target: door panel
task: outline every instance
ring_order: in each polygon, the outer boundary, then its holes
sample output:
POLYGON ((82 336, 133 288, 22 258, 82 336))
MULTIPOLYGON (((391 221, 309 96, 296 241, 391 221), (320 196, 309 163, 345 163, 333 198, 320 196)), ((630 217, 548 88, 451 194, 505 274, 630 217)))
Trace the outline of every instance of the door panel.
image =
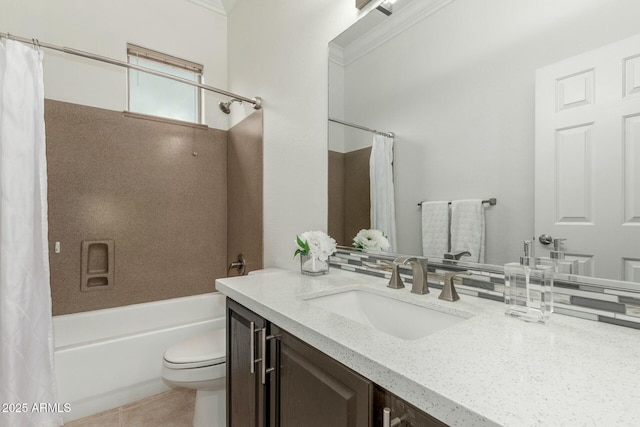
MULTIPOLYGON (((592 272, 595 276, 621 280, 640 281, 639 277, 628 261, 640 259, 640 187, 640 36, 636 36, 539 69, 536 73, 535 200, 535 236, 545 233, 567 239, 564 246, 567 256, 584 260, 581 274, 592 272)), ((547 256, 550 247, 539 246, 536 255, 547 256)))

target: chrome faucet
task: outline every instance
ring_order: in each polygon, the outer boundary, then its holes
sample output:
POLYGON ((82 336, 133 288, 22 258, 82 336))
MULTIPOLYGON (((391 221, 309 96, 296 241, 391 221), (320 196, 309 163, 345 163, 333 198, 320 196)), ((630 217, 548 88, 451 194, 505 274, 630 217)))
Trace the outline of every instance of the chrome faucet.
POLYGON ((429 293, 428 284, 428 261, 426 258, 410 257, 402 260, 405 265, 409 263, 412 269, 412 274, 413 280, 411 292, 415 294, 422 295, 429 293))

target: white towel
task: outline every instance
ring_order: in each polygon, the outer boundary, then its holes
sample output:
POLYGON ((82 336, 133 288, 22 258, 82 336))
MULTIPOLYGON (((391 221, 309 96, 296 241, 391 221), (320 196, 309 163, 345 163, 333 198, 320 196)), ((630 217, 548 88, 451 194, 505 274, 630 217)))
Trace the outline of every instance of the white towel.
POLYGON ((451 208, 451 252, 469 251, 473 255, 461 257, 461 260, 475 262, 484 263, 485 259, 485 223, 484 206, 481 199, 475 199, 473 200, 467 200, 453 201, 451 208))
POLYGON ((437 201, 433 202, 422 202, 422 237, 423 255, 428 257, 443 258, 445 253, 449 252, 449 209, 447 201, 437 201))

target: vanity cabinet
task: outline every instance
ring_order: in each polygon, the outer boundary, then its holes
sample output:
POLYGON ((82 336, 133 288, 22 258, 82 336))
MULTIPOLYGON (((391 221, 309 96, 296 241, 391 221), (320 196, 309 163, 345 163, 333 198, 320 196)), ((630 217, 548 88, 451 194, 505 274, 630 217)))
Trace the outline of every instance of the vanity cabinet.
POLYGON ((259 368, 255 362, 256 356, 256 331, 262 330, 268 326, 266 320, 240 305, 227 298, 227 328, 226 347, 227 409, 227 426, 248 427, 262 427, 267 426, 266 390, 262 383, 259 368))
POLYGON ((373 383, 314 348, 308 345, 232 300, 227 298, 227 427, 302 427, 371 427, 370 411, 373 394, 373 383))

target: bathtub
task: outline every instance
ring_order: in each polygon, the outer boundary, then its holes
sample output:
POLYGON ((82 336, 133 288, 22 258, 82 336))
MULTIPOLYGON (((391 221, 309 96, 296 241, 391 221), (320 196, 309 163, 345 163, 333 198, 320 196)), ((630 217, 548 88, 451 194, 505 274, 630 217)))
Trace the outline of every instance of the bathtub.
POLYGON ((225 296, 218 292, 200 295, 66 315, 54 316, 53 320, 55 351, 55 366, 59 395, 59 402, 71 404, 71 411, 63 415, 65 422, 70 421, 126 404, 170 389, 161 378, 162 355, 167 348, 177 342, 213 328, 225 328, 225 296))

